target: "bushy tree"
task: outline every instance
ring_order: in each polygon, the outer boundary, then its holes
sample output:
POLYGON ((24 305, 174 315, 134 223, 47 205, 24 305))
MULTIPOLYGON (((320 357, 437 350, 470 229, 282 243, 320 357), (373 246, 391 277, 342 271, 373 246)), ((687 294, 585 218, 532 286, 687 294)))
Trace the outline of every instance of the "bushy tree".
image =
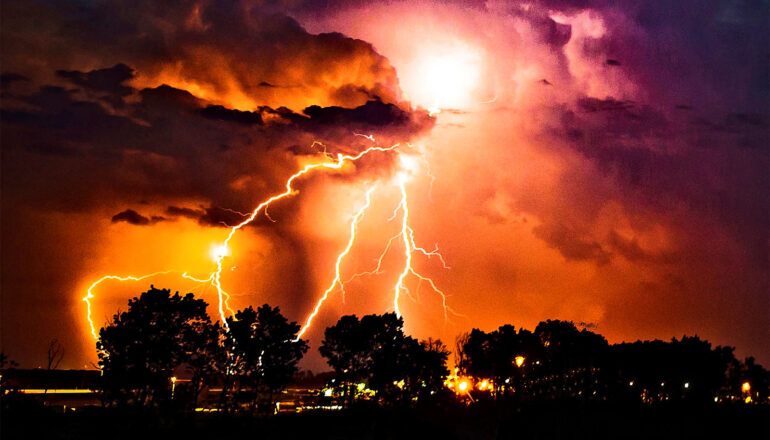
POLYGON ((415 398, 426 397, 439 391, 448 372, 446 365, 448 354, 444 345, 435 341, 421 343, 403 333, 403 320, 392 312, 382 315, 367 315, 359 320, 355 315, 344 316, 333 326, 326 329, 324 339, 319 350, 335 371, 337 387, 345 395, 347 402, 352 402, 357 384, 363 383, 369 388, 375 391, 379 399, 386 403, 394 403, 400 401, 410 401, 415 398))
POLYGON ((194 374, 199 385, 213 353, 217 349, 218 331, 213 327, 206 311, 207 303, 200 299, 195 299, 191 292, 182 297, 178 292, 172 296, 169 289, 157 289, 152 285, 149 290, 130 300, 127 311, 114 315, 112 323, 100 330, 97 346, 100 365, 102 369, 105 398, 108 403, 146 405, 157 405, 168 401, 171 396, 171 378, 177 368, 193 365, 194 374))
POLYGON ((449 372, 446 364, 449 353, 446 346, 439 340, 430 339, 419 342, 409 337, 405 349, 400 358, 400 362, 403 373, 403 400, 411 399, 416 397, 422 401, 434 399, 441 396, 445 390, 444 382, 449 372))
POLYGON ((235 317, 227 319, 229 330, 225 337, 225 345, 230 353, 229 372, 236 380, 236 396, 242 399, 245 388, 251 408, 268 412, 272 410, 276 393, 284 389, 298 370, 297 365, 308 348, 307 341, 296 338, 301 327, 295 322, 289 322, 280 312, 278 307, 273 308, 266 304, 255 310, 251 307, 236 312, 235 317))

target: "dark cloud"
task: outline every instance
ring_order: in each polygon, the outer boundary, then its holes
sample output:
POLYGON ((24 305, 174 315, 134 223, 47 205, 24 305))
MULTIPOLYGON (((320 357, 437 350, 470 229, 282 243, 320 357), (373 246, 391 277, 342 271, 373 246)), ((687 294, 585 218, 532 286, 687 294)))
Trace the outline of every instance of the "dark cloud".
POLYGON ((74 84, 93 91, 106 92, 111 95, 124 97, 132 93, 132 88, 124 84, 134 77, 134 70, 125 64, 120 63, 110 68, 99 69, 88 72, 60 70, 56 72, 56 74, 74 84))
MULTIPOLYGON (((91 90, 109 91, 121 104, 114 107, 80 94, 76 90, 58 86, 44 86, 30 95, 14 94, 14 99, 27 105, 24 111, 3 110, 3 139, 9 157, 48 156, 46 161, 34 160, 23 166, 21 159, 6 162, 5 172, 18 179, 30 180, 30 185, 19 189, 18 199, 63 209, 80 209, 109 200, 127 199, 131 203, 136 194, 154 194, 155 198, 201 197, 211 200, 215 205, 247 210, 251 208, 240 195, 242 190, 228 185, 262 170, 266 179, 277 170, 275 160, 279 157, 286 167, 292 167, 294 155, 318 154, 309 148, 314 140, 323 140, 332 148, 351 149, 355 131, 373 132, 386 143, 390 139, 407 139, 431 127, 433 122, 426 113, 407 110, 393 104, 371 101, 354 108, 310 106, 301 114, 284 108, 261 107, 252 113, 210 104, 186 91, 165 85, 137 90, 125 85, 133 70, 123 65, 112 68, 86 72, 70 71, 61 76, 91 90), (51 191, 46 178, 55 179, 58 190, 51 191)), ((206 224, 221 224, 221 215, 212 214, 206 224)), ((286 177, 278 172, 276 183, 286 177)))
POLYGON ((231 227, 239 224, 247 218, 249 214, 237 212, 228 209, 217 207, 209 207, 204 209, 204 213, 198 218, 198 222, 202 225, 206 226, 227 227, 231 227))
MULTIPOLYGON (((175 1, 160 7, 150 2, 132 2, 117 0, 104 3, 86 3, 75 7, 46 1, 18 2, 13 0, 4 4, 4 19, 7 29, 5 65, 13 71, 45 77, 45 68, 71 70, 93 63, 125 63, 137 69, 137 83, 144 87, 165 83, 178 88, 192 87, 200 98, 208 98, 212 103, 240 110, 252 110, 261 105, 275 106, 284 105, 296 111, 313 104, 356 106, 374 98, 391 103, 398 102, 398 82, 394 69, 369 43, 336 33, 310 35, 293 19, 270 7, 238 1, 175 1), (33 38, 40 27, 48 29, 46 39, 33 38), (36 16, 35 26, 25 17, 36 16)), ((106 73, 93 74, 88 83, 106 78, 95 78, 106 73)))
POLYGON ((542 239, 552 247, 556 249, 568 260, 584 261, 586 260, 593 261, 600 265, 607 264, 610 260, 610 254, 602 248, 600 244, 588 236, 566 226, 561 224, 546 224, 535 227, 533 231, 536 236, 542 239))
POLYGON ((577 105, 583 110, 587 112, 608 111, 623 112, 627 115, 632 114, 628 110, 633 107, 633 103, 629 102, 619 101, 612 98, 602 99, 590 97, 583 97, 578 100, 577 105))
POLYGON ((371 100, 364 105, 354 109, 350 109, 339 107, 329 107, 323 108, 319 106, 310 106, 302 112, 309 116, 313 123, 321 125, 340 125, 372 128, 382 126, 389 126, 393 125, 402 126, 408 125, 411 121, 411 115, 393 104, 386 104, 380 101, 371 100))
POLYGON ((162 221, 167 220, 163 217, 159 216, 146 217, 142 215, 131 209, 126 210, 114 215, 111 219, 112 223, 125 222, 133 225, 144 226, 150 225, 162 221))
POLYGON ((173 217, 177 217, 181 216, 186 218, 197 219, 206 214, 205 210, 200 209, 196 209, 174 206, 168 206, 165 212, 167 216, 173 217))
POLYGON ((207 118, 225 121, 235 122, 240 124, 251 125, 261 125, 263 122, 261 115, 257 112, 253 112, 228 109, 220 105, 210 105, 201 110, 202 115, 207 118))
POLYGON ((3 90, 7 90, 13 83, 18 82, 27 82, 31 79, 23 75, 11 72, 5 72, 0 75, 0 87, 3 90))

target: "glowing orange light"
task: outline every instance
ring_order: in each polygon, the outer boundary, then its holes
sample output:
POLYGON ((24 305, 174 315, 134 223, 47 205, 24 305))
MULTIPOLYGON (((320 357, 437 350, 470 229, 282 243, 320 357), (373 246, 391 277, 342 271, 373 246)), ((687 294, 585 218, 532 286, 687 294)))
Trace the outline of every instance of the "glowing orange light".
POLYGON ((457 386, 460 392, 465 392, 468 390, 469 386, 469 382, 467 380, 463 380, 459 382, 457 386))
POLYGON ((751 388, 751 386, 749 382, 747 381, 742 384, 742 391, 747 393, 750 392, 751 388))
POLYGON ((515 365, 516 363, 517 367, 521 367, 524 363, 525 362, 525 358, 522 356, 516 356, 515 359, 515 365))

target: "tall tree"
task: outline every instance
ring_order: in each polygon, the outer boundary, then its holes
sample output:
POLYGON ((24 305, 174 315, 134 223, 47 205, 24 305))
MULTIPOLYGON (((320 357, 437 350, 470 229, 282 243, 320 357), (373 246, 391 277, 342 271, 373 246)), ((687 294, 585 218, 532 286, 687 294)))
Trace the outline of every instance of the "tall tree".
POLYGON ((328 363, 335 370, 335 381, 337 388, 341 390, 346 401, 351 404, 356 384, 367 380, 370 374, 372 343, 371 338, 363 333, 361 322, 356 315, 347 315, 340 318, 336 324, 325 329, 323 342, 319 349, 322 356, 326 358, 328 363))
POLYGON ((414 397, 426 396, 443 387, 443 381, 447 374, 446 363, 448 353, 445 346, 438 341, 432 341, 421 343, 403 333, 403 320, 392 312, 382 315, 367 315, 360 319, 353 315, 344 316, 333 326, 326 329, 325 337, 319 350, 335 370, 338 389, 342 391, 348 403, 352 402, 357 384, 363 383, 376 392, 379 399, 386 403, 394 403, 398 401, 411 401, 414 397))
POLYGON ((245 388, 249 391, 251 407, 268 413, 273 408, 276 393, 284 389, 298 370, 297 365, 308 348, 307 341, 296 338, 301 326, 295 322, 289 322, 280 312, 278 307, 273 308, 266 304, 255 310, 250 307, 236 313, 234 318, 228 318, 229 331, 225 337, 225 345, 230 349, 230 366, 238 381, 238 394, 242 394, 245 388))
POLYGON ((169 400, 171 396, 171 378, 176 370, 201 356, 200 347, 209 345, 201 342, 207 335, 211 335, 211 321, 206 311, 207 303, 200 299, 195 299, 191 292, 182 297, 178 292, 172 296, 169 289, 157 289, 152 285, 149 290, 130 300, 127 311, 114 315, 112 323, 101 329, 97 345, 99 360, 103 373, 103 385, 107 402, 119 404, 157 405, 169 400))
POLYGON ((437 339, 430 339, 420 342, 408 337, 404 350, 399 358, 404 382, 402 399, 409 401, 415 397, 422 401, 432 400, 443 395, 445 390, 444 383, 449 371, 446 365, 449 354, 446 345, 437 339))

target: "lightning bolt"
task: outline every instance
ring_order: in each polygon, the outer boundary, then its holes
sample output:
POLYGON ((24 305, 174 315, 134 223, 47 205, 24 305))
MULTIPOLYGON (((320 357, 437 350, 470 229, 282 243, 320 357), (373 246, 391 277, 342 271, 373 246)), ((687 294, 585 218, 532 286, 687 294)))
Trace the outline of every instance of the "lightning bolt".
POLYGON ((107 280, 129 281, 138 281, 159 275, 169 273, 172 271, 161 271, 141 276, 127 276, 123 277, 114 275, 108 275, 104 276, 93 283, 90 286, 87 290, 87 295, 82 300, 87 304, 87 319, 89 323, 91 333, 94 338, 98 340, 95 326, 92 317, 92 307, 91 300, 95 298, 93 291, 98 285, 107 280))
POLYGON ((362 137, 372 142, 376 142, 375 139, 372 134, 367 135, 358 133, 353 133, 355 136, 362 137))
POLYGON ((296 340, 299 340, 311 325, 313 320, 328 297, 338 284, 344 298, 345 293, 344 284, 341 278, 341 267, 343 259, 348 255, 355 241, 356 237, 357 226, 366 210, 371 206, 371 195, 376 188, 376 184, 367 190, 366 195, 366 202, 357 212, 354 216, 351 222, 349 239, 345 248, 337 257, 335 267, 335 277, 317 302, 312 312, 307 318, 304 326, 302 327, 297 335, 296 340))
MULTIPOLYGON (((378 260, 376 268, 371 271, 359 273, 344 281, 342 277, 342 266, 345 259, 350 253, 357 238, 357 228, 364 215, 371 205, 372 195, 377 188, 376 182, 366 190, 365 202, 355 214, 350 223, 349 237, 345 248, 338 254, 335 265, 335 276, 318 300, 312 311, 307 317, 297 336, 297 340, 308 330, 328 297, 338 288, 345 297, 345 284, 360 276, 382 273, 383 259, 399 238, 403 245, 404 265, 393 288, 393 307, 398 317, 402 316, 399 303, 401 293, 410 294, 406 282, 410 275, 418 279, 419 283, 427 282, 435 293, 441 297, 445 320, 449 313, 460 316, 447 305, 447 296, 430 277, 422 275, 413 267, 413 254, 418 253, 430 259, 436 257, 444 268, 449 268, 437 245, 430 251, 415 244, 415 233, 409 224, 409 209, 406 184, 415 168, 414 158, 398 153, 403 168, 396 176, 395 182, 401 196, 400 200, 389 221, 393 220, 401 214, 400 231, 388 241, 378 260)), ((225 258, 230 255, 230 244, 237 232, 252 222, 262 212, 270 219, 267 209, 272 203, 297 194, 294 184, 299 179, 316 170, 341 170, 347 163, 352 163, 373 152, 392 152, 399 148, 399 143, 388 147, 371 146, 354 155, 338 154, 335 158, 327 152, 326 147, 323 143, 315 141, 311 147, 322 146, 323 161, 306 165, 287 179, 282 192, 273 195, 258 204, 250 214, 237 212, 247 218, 240 223, 231 227, 226 237, 219 245, 215 246, 213 258, 217 268, 206 278, 197 278, 184 272, 180 276, 192 281, 213 286, 217 290, 218 313, 225 329, 229 331, 226 316, 226 310, 232 317, 235 313, 229 304, 230 295, 222 287, 222 274, 225 258)), ((128 281, 139 281, 158 275, 171 273, 173 271, 161 271, 141 276, 125 276, 107 275, 94 282, 88 289, 87 294, 83 299, 87 305, 87 316, 92 336, 98 340, 95 326, 92 319, 92 301, 95 297, 93 292, 98 285, 107 280, 128 281)), ((373 136, 354 133, 371 141, 375 141, 373 136)), ((422 162, 426 162, 424 156, 421 155, 422 162)))
POLYGON ((402 215, 401 230, 398 236, 402 239, 404 256, 404 265, 395 285, 393 293, 393 305, 395 313, 400 317, 402 316, 399 305, 399 301, 401 292, 409 293, 409 290, 405 283, 407 278, 410 274, 415 277, 421 282, 427 282, 431 287, 433 291, 441 297, 443 310, 445 319, 448 319, 448 313, 460 316, 447 305, 447 295, 440 289, 437 286, 432 278, 425 276, 416 271, 412 264, 412 257, 415 252, 419 252, 429 258, 434 256, 438 257, 443 267, 449 269, 443 257, 438 251, 437 247, 432 251, 427 251, 423 248, 416 245, 414 238, 414 231, 409 225, 409 209, 407 192, 406 187, 406 179, 403 174, 396 177, 401 195, 401 200, 397 209, 401 209, 402 215))
MULTIPOLYGON (((94 339, 98 339, 95 325, 92 316, 92 305, 91 301, 95 299, 94 289, 99 285, 107 280, 126 281, 139 281, 160 275, 173 273, 175 271, 167 270, 165 271, 160 271, 140 276, 129 276, 105 275, 91 284, 87 290, 87 295, 81 299, 86 303, 87 313, 87 320, 89 324, 90 331, 94 339)), ((198 283, 211 283, 214 278, 214 273, 210 274, 208 278, 204 279, 196 278, 184 272, 180 275, 182 277, 198 283)), ((230 313, 234 314, 233 310, 229 309, 230 313)))
MULTIPOLYGON (((387 152, 395 150, 400 144, 395 144, 389 147, 384 147, 372 146, 360 152, 356 155, 348 155, 338 154, 337 159, 331 162, 326 161, 307 165, 291 176, 290 176, 285 185, 285 191, 281 193, 274 195, 261 203, 254 209, 249 217, 239 224, 233 227, 224 241, 221 246, 222 249, 229 250, 229 244, 236 232, 253 221, 260 212, 272 203, 276 201, 297 194, 292 185, 296 180, 314 170, 319 169, 330 169, 339 170, 347 163, 356 161, 368 154, 376 151, 383 152, 387 152)), ((216 262, 217 268, 214 274, 214 278, 212 282, 218 293, 218 299, 219 313, 225 328, 229 329, 224 312, 224 308, 229 308, 228 303, 230 296, 222 289, 221 282, 222 262, 225 256, 223 251, 216 256, 216 262)), ((326 153, 323 154, 328 157, 326 153)))

